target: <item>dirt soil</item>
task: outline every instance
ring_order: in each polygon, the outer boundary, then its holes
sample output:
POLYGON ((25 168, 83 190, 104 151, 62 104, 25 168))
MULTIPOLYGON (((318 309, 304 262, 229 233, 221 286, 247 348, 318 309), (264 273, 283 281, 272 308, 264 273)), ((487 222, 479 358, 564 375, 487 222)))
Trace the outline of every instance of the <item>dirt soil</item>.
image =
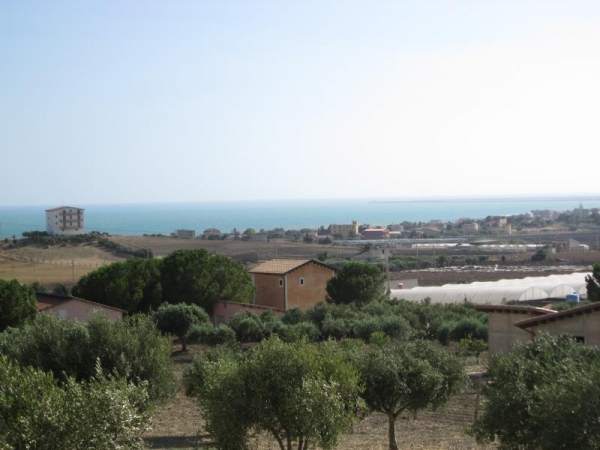
POLYGON ((181 239, 169 237, 125 236, 112 236, 110 239, 123 245, 139 249, 150 248, 155 256, 163 257, 178 249, 195 249, 202 248, 209 251, 235 258, 246 256, 261 260, 268 260, 276 257, 285 258, 316 258, 317 254, 325 251, 332 257, 344 258, 356 254, 359 250, 355 247, 336 246, 313 244, 294 243, 283 241, 262 242, 258 241, 226 240, 218 241, 194 239, 181 239))

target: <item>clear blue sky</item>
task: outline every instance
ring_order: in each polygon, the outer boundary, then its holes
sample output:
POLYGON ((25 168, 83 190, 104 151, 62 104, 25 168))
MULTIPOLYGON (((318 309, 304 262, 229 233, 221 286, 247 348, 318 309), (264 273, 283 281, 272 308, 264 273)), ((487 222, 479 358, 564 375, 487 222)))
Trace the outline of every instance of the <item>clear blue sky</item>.
POLYGON ((0 3, 0 205, 75 204, 302 198, 509 195, 579 193, 600 193, 600 1, 483 1, 326 1, 146 1, 22 1, 0 3))

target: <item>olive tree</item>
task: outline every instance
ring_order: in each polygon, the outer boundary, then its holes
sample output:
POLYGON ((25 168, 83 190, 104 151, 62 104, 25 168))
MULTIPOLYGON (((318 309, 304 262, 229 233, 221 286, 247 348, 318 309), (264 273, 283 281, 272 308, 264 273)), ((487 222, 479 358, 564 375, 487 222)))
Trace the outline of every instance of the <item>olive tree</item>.
POLYGON ((372 347, 367 351, 358 355, 358 364, 364 389, 362 396, 368 408, 386 415, 388 419, 389 450, 398 450, 395 427, 396 419, 405 411, 415 411, 428 407, 435 408, 445 403, 453 395, 458 393, 466 386, 467 378, 462 362, 449 352, 428 341, 415 341, 372 347))
POLYGON ((325 449, 334 448, 340 434, 351 426, 358 403, 359 378, 355 368, 333 344, 326 344, 318 347, 303 341, 284 343, 276 337, 264 341, 245 357, 211 357, 197 360, 185 377, 188 391, 197 396, 209 429, 221 449, 244 448, 250 430, 265 431, 271 434, 277 442, 281 450, 304 450, 315 444, 325 449))
POLYGON ((58 380, 64 382, 71 377, 79 381, 91 379, 97 374, 96 365, 99 363, 104 373, 115 374, 135 383, 146 382, 152 400, 164 400, 171 397, 175 392, 175 379, 171 358, 171 344, 168 339, 160 334, 155 325, 148 317, 140 315, 132 316, 121 322, 110 322, 105 316, 97 315, 87 324, 76 321, 63 320, 50 315, 38 315, 34 321, 18 329, 10 329, 0 334, 0 354, 9 357, 23 366, 31 366, 46 371, 51 371, 58 380))
POLYGON ((7 357, 0 355, 0 448, 29 449, 33 450, 91 448, 113 449, 126 448, 132 449, 143 448, 141 435, 150 425, 149 400, 145 382, 135 385, 117 377, 103 375, 98 364, 96 375, 89 380, 78 383, 70 377, 60 385, 52 374, 32 367, 21 367, 7 357))
POLYGON ((491 381, 482 389, 485 400, 482 407, 483 413, 474 425, 474 433, 480 442, 499 440, 500 449, 540 450, 545 449, 569 449, 590 450, 600 448, 600 359, 600 348, 583 345, 567 335, 557 337, 545 336, 529 342, 518 343, 511 354, 493 355, 488 372, 491 381))
POLYGON ((167 334, 171 334, 177 336, 180 340, 182 347, 182 351, 187 351, 186 340, 186 335, 194 325, 208 324, 210 320, 209 316, 203 309, 196 305, 186 304, 179 304, 173 305, 166 303, 160 306, 157 311, 153 313, 152 317, 160 331, 167 334))
POLYGON ((34 290, 30 287, 20 284, 17 280, 5 281, 0 279, 0 332, 9 327, 17 327, 35 318, 37 311, 37 304, 34 290))

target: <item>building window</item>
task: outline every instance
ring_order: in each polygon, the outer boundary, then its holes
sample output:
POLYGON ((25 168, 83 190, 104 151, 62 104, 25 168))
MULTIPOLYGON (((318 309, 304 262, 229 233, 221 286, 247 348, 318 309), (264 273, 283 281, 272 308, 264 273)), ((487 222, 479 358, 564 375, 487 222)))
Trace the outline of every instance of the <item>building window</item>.
POLYGON ((279 286, 282 287, 283 287, 283 279, 280 278, 279 281, 279 286))
POLYGON ((573 336, 576 342, 585 343, 585 337, 583 336, 573 336))
POLYGON ((304 278, 300 278, 299 281, 299 282, 302 287, 305 283, 305 282, 304 278))

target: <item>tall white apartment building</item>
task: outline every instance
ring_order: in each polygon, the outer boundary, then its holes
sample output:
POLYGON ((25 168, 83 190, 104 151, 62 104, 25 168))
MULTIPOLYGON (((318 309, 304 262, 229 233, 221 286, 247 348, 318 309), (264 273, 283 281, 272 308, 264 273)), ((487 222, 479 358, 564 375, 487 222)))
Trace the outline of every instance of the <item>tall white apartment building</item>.
POLYGON ((50 235, 71 235, 84 234, 84 210, 85 209, 67 206, 58 207, 46 210, 46 232, 50 235))

